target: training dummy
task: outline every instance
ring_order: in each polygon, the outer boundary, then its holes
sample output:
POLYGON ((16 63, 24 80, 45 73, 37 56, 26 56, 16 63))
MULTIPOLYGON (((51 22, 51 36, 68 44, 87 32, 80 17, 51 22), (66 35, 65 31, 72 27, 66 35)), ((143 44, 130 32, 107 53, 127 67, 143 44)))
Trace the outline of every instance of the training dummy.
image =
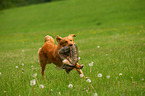
POLYGON ((65 69, 70 69, 71 70, 75 68, 77 69, 81 69, 85 66, 81 65, 79 65, 78 62, 78 55, 77 46, 75 45, 73 46, 65 46, 60 49, 58 53, 60 57, 62 60, 63 64, 64 64, 62 68, 65 69))

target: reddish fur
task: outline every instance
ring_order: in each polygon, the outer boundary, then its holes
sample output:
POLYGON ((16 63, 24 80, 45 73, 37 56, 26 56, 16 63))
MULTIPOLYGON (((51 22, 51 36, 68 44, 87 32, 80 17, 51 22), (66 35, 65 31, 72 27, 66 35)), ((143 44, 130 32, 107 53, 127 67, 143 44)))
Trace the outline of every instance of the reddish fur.
MULTIPOLYGON (((58 44, 57 46, 54 42, 54 39, 50 36, 49 35, 45 36, 45 42, 43 46, 38 51, 38 55, 39 61, 41 68, 41 73, 44 80, 45 78, 44 72, 47 64, 51 64, 52 63, 56 65, 57 67, 62 68, 63 64, 61 59, 60 58, 58 54, 59 49, 64 46, 64 45, 69 46, 69 44, 75 44, 73 40, 73 38, 75 35, 74 34, 70 35, 67 37, 62 38, 58 36, 57 35, 56 40, 58 44), (65 44, 61 43, 65 41, 69 42, 66 44, 65 43, 63 43, 65 44), (73 41, 70 41, 71 40, 73 41)), ((82 69, 75 69, 77 70, 79 74, 83 74, 81 70, 82 69)), ((77 66, 80 66, 78 63, 77 66)))

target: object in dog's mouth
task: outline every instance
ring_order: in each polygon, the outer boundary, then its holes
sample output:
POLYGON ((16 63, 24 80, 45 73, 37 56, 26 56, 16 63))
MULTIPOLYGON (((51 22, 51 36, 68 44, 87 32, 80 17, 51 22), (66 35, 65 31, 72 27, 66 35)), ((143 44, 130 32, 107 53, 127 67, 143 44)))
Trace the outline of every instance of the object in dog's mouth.
MULTIPOLYGON (((60 57, 62 60, 62 61, 64 64, 62 68, 65 69, 73 69, 78 61, 78 57, 77 46, 75 45, 73 46, 65 46, 60 49, 58 53, 60 57)), ((78 69, 80 69, 79 67, 78 69)))

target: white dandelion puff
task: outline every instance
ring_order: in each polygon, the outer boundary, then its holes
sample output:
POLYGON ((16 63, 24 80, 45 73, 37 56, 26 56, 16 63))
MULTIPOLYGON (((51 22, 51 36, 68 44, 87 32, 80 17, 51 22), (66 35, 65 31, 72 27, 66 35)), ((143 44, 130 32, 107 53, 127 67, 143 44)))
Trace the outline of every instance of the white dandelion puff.
POLYGON ((110 75, 107 75, 106 78, 109 79, 110 79, 110 75))
POLYGON ((61 92, 58 92, 59 95, 61 95, 61 92))
POLYGON ((78 61, 79 60, 82 58, 78 57, 78 61))
POLYGON ((18 66, 14 67, 17 68, 18 68, 18 66))
POLYGON ((102 78, 102 74, 100 72, 97 76, 100 78, 101 76, 102 78))
POLYGON ((74 85, 70 84, 69 83, 68 88, 72 88, 73 86, 74 85))
POLYGON ((99 44, 97 47, 98 48, 100 48, 99 44))
POLYGON ((122 73, 119 73, 119 76, 122 76, 122 73))
POLYGON ((98 96, 98 94, 97 93, 93 93, 93 95, 91 96, 98 96))
POLYGON ((53 91, 53 89, 50 90, 53 91))
POLYGON ((6 93, 6 91, 3 92, 6 93))
POLYGON ((108 56, 108 54, 105 55, 108 56))
POLYGON ((92 63, 89 63, 89 66, 93 66, 94 62, 90 62, 92 63))
POLYGON ((0 74, 1 76, 1 71, 0 74))
POLYGON ((24 66, 23 62, 22 65, 23 66, 24 66))
POLYGON ((143 81, 144 81, 144 78, 140 79, 143 81))
POLYGON ((30 67, 33 68, 33 65, 30 67))
POLYGON ((36 77, 37 75, 37 73, 36 73, 32 75, 34 76, 32 77, 36 77))
POLYGON ((21 51, 24 52, 24 50, 21 51))
POLYGON ((88 93, 88 90, 85 91, 88 93))
POLYGON ((39 87, 40 88, 42 88, 43 90, 44 86, 45 85, 40 84, 39 87))
POLYGON ((81 79, 83 76, 83 74, 80 74, 81 79))
POLYGON ((33 86, 36 84, 36 80, 34 79, 30 81, 30 85, 33 86))
POLYGON ((91 83, 91 79, 87 79, 87 82, 90 83, 91 83))

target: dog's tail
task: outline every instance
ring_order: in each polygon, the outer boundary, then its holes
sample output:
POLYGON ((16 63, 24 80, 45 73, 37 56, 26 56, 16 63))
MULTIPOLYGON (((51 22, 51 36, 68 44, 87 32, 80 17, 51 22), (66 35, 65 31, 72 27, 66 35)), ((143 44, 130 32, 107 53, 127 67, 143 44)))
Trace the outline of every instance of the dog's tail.
POLYGON ((50 36, 48 35, 46 35, 44 39, 45 42, 50 41, 48 42, 55 43, 54 39, 50 36))

